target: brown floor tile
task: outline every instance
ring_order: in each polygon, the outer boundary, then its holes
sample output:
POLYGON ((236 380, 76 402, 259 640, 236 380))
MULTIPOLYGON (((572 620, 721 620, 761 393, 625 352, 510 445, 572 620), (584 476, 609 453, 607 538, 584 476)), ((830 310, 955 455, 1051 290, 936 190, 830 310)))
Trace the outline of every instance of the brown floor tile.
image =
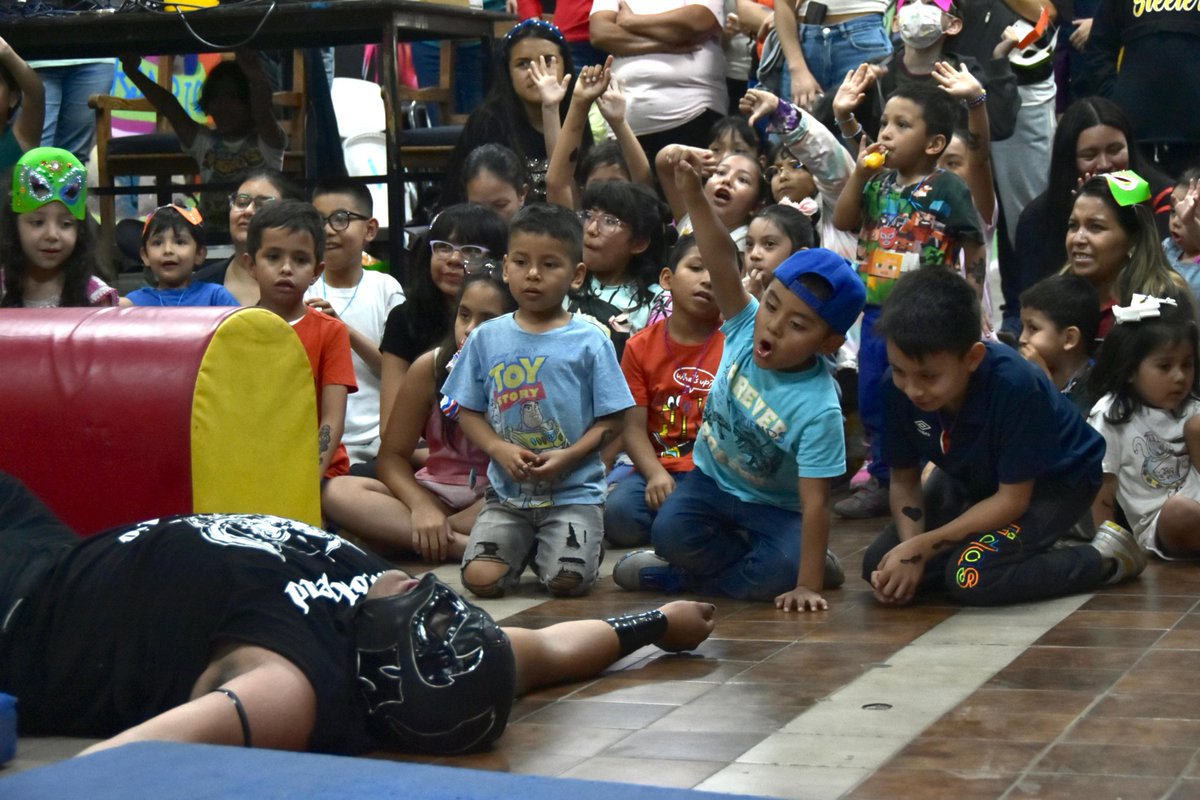
POLYGON ((1094 744, 1061 743, 1053 746, 1028 772, 1032 773, 1143 776, 1175 777, 1181 774, 1192 760, 1197 747, 1152 747, 1123 744, 1094 744))
POLYGON ((788 647, 746 670, 738 676, 737 682, 786 683, 833 679, 838 687, 848 682, 871 666, 889 658, 899 647, 891 644, 865 643, 838 643, 816 642, 807 639, 788 647))
POLYGON ((1175 611, 1186 612, 1196 607, 1197 598, 1193 595, 1166 595, 1128 594, 1124 595, 1110 594, 1097 594, 1088 600, 1079 610, 1088 611, 1114 610, 1119 611, 1175 611))
POLYGON ((1171 792, 1162 799, 1164 800, 1200 800, 1200 780, 1181 780, 1171 792))
POLYGON ((1200 630, 1200 612, 1192 612, 1183 616, 1174 627, 1175 630, 1200 630))
POLYGON ((948 713, 928 727, 922 735, 929 737, 1001 740, 1032 743, 1047 743, 1056 739, 1077 717, 1072 714, 1005 713, 983 708, 961 706, 948 713))
POLYGON ((684 654, 673 655, 669 654, 660 657, 650 658, 623 670, 611 673, 632 680, 670 680, 699 681, 721 683, 731 679, 753 666, 755 662, 726 661, 684 654))
POLYGON ((692 788, 725 766, 725 762, 629 758, 623 758, 602 756, 589 759, 565 771, 561 776, 579 779, 610 781, 616 780, 625 783, 684 788, 692 788))
POLYGON ((1100 611, 1080 610, 1071 614, 1058 625, 1058 629, 1088 628, 1168 629, 1178 622, 1183 615, 1182 611, 1144 611, 1140 610, 1126 611, 1100 611))
POLYGON ((595 700, 613 703, 646 703, 677 706, 690 702, 714 688, 714 684, 705 682, 683 681, 652 681, 634 680, 623 677, 623 672, 601 678, 571 695, 572 700, 595 700))
POLYGON ((948 769, 952 767, 956 772, 1002 775, 1018 775, 1036 758, 1043 748, 1043 744, 1026 744, 1008 741, 965 739, 949 739, 924 736, 912 742, 886 764, 884 770, 903 769, 948 769))
POLYGON ((1065 628, 1058 626, 1039 638, 1033 645, 1038 646, 1050 646, 1096 648, 1146 648, 1151 646, 1162 637, 1164 632, 1154 629, 1100 628, 1065 628))
POLYGON ((903 646, 908 644, 928 631, 938 623, 932 620, 922 622, 898 622, 884 621, 864 624, 856 626, 827 626, 813 631, 804 641, 812 642, 882 643, 903 646))
POLYGON ((1134 694, 1121 694, 1111 693, 1101 699, 1089 713, 1089 717, 1129 717, 1159 719, 1177 719, 1200 720, 1200 703, 1183 700, 1175 693, 1161 694, 1148 693, 1134 694))
POLYGON ((556 702, 528 716, 524 721, 533 724, 575 726, 587 728, 640 730, 673 710, 674 706, 657 704, 620 702, 578 701, 573 699, 556 702))
POLYGON ((1181 628, 1177 626, 1165 634, 1155 645, 1155 649, 1169 649, 1200 650, 1200 628, 1181 628))
POLYGON ((999 688, 1045 690, 1066 690, 1071 691, 1088 690, 1096 692, 1102 691, 1113 685, 1123 674, 1123 670, 1098 670, 1055 668, 1016 668, 1009 666, 1002 670, 985 684, 985 688, 999 688))
POLYGON ((1080 669, 1093 670, 1123 670, 1132 667, 1145 652, 1145 648, 1102 648, 1056 647, 1035 646, 1027 649, 1009 664, 1007 668, 1022 669, 1048 668, 1066 670, 1080 669))
POLYGON ((749 639, 739 640, 721 638, 717 639, 711 638, 704 642, 691 653, 695 655, 724 660, 757 662, 772 656, 791 644, 791 642, 775 640, 762 641, 749 639))
POLYGON ((1141 668, 1163 670, 1175 669, 1188 671, 1196 674, 1200 667, 1200 652, 1188 650, 1177 650, 1160 648, 1156 646, 1148 651, 1138 663, 1135 668, 1141 668))
POLYGON ((1170 789, 1174 781, 1170 778, 1144 778, 1084 775, 1030 775, 1019 781, 1007 797, 1014 800, 1027 798, 1041 800, 1126 800, 1137 798, 1157 798, 1170 789))
POLYGON ((1032 690, 980 688, 963 702, 959 708, 975 708, 1013 714, 1025 712, 1040 714, 1070 714, 1077 715, 1086 709, 1094 700, 1095 692, 1042 691, 1032 690))
POLYGON ((1179 669, 1156 669, 1144 668, 1139 665, 1120 678, 1112 687, 1113 692, 1124 694, 1158 694, 1170 688, 1181 695, 1189 696, 1189 702, 1196 702, 1200 693, 1200 682, 1196 682, 1196 672, 1179 669))
POLYGON ((611 745, 630 735, 629 730, 613 729, 591 729, 569 725, 541 725, 524 722, 509 725, 491 753, 481 755, 498 754, 514 757, 522 753, 544 753, 552 755, 578 756, 582 759, 596 755, 611 745))
POLYGON ((1157 747, 1167 746, 1200 747, 1200 720, 1125 718, 1098 716, 1088 716, 1078 721, 1063 737, 1064 741, 1086 743, 1157 747))
POLYGON ((800 679, 794 684, 732 683, 719 684, 687 705, 716 709, 734 706, 763 707, 774 707, 794 709, 797 713, 828 694, 828 690, 819 686, 815 687, 800 679))
MULTIPOLYGON (((649 731, 691 731, 742 732, 767 734, 776 732, 803 711, 804 707, 789 705, 752 706, 748 705, 717 708, 693 703, 673 709, 645 728, 649 731)), ((808 702, 807 708, 816 705, 817 699, 808 702)))
POLYGON ((957 770, 914 770, 885 768, 872 775, 847 796, 848 800, 962 800, 967 797, 973 800, 987 800, 1000 797, 1013 781, 1011 776, 991 776, 971 777, 958 774, 957 770))
POLYGON ((447 766, 524 774, 557 776, 584 760, 582 756, 557 754, 540 751, 531 751, 520 749, 507 749, 454 757, 447 757, 434 762, 440 766, 447 766))
POLYGON ((763 734, 747 732, 640 731, 629 735, 603 752, 605 757, 648 758, 662 758, 674 760, 731 762, 762 740, 763 734))

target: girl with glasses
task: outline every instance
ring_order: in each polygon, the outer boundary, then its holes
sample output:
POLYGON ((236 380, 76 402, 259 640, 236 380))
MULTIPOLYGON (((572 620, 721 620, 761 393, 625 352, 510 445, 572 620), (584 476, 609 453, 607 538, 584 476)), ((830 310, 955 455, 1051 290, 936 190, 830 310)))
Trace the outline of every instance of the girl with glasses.
POLYGON ((301 200, 300 192, 279 173, 273 170, 260 169, 248 173, 233 193, 229 196, 228 231, 234 251, 230 259, 197 269, 193 280, 201 282, 220 284, 234 296, 242 306, 251 306, 257 304, 259 297, 259 286, 243 263, 249 224, 255 213, 270 203, 283 199, 301 200))
POLYGON ((455 300, 467 274, 479 270, 484 263, 498 263, 503 257, 507 243, 507 229, 502 219, 492 210, 481 205, 464 203, 449 207, 435 217, 429 231, 427 244, 419 245, 404 283, 407 300, 388 315, 380 349, 382 354, 380 400, 381 437, 385 437, 393 405, 410 367, 417 357, 434 347, 451 328, 455 300))

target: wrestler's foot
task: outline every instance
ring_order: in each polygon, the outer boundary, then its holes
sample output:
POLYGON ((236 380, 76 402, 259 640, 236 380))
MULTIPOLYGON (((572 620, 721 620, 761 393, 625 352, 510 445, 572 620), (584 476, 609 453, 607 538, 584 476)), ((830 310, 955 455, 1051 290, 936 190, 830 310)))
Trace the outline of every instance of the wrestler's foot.
POLYGON ((677 652, 691 650, 708 638, 714 627, 715 606, 710 603, 691 601, 674 601, 661 606, 659 610, 668 618, 668 631, 655 643, 659 648, 671 652, 677 652))

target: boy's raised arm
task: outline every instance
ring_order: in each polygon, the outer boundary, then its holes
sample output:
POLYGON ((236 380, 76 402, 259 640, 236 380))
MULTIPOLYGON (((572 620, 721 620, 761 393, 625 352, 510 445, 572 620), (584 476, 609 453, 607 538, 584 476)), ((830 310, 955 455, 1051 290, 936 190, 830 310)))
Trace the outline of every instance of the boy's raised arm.
POLYGON ((24 151, 37 146, 41 140, 44 120, 45 98, 44 86, 39 76, 13 49, 4 39, 0 38, 0 62, 11 74, 21 92, 21 103, 20 112, 15 121, 10 120, 16 140, 24 151))
POLYGON ((610 55, 604 65, 586 66, 580 70, 573 95, 555 147, 550 155, 546 178, 547 200, 572 209, 580 208, 580 199, 577 194, 575 175, 584 131, 588 123, 588 115, 591 105, 606 89, 609 83, 612 58, 610 55))
MULTIPOLYGON (((730 319, 743 310, 752 298, 744 287, 738 269, 737 250, 732 238, 705 195, 701 181, 701 172, 707 151, 672 144, 665 159, 673 171, 676 187, 687 210, 702 259, 709 272, 717 305, 726 320, 730 319)), ((660 153, 659 161, 665 160, 660 153)))

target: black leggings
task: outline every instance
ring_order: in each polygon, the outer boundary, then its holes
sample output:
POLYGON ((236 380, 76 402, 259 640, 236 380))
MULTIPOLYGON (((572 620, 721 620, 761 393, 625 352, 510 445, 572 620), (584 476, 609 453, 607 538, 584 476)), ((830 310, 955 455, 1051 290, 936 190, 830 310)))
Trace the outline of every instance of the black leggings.
MULTIPOLYGON (((1100 484, 1085 478, 1072 483, 1060 481, 1037 481, 1026 513, 1005 528, 971 536, 956 547, 934 556, 926 563, 921 590, 943 587, 958 601, 968 605, 999 605, 1036 600, 1093 590, 1103 581, 1103 567, 1099 552, 1089 545, 1052 549, 1052 545, 1073 527, 1089 508, 1100 484)), ((927 530, 933 530, 961 515, 971 504, 962 486, 941 470, 936 468, 923 488, 927 530)), ((900 542, 894 522, 889 524, 868 549, 864 557, 863 576, 867 581, 885 555, 900 542)))
POLYGON ((0 472, 0 631, 15 603, 30 593, 57 559, 81 540, 63 523, 22 483, 10 475, 0 472))

